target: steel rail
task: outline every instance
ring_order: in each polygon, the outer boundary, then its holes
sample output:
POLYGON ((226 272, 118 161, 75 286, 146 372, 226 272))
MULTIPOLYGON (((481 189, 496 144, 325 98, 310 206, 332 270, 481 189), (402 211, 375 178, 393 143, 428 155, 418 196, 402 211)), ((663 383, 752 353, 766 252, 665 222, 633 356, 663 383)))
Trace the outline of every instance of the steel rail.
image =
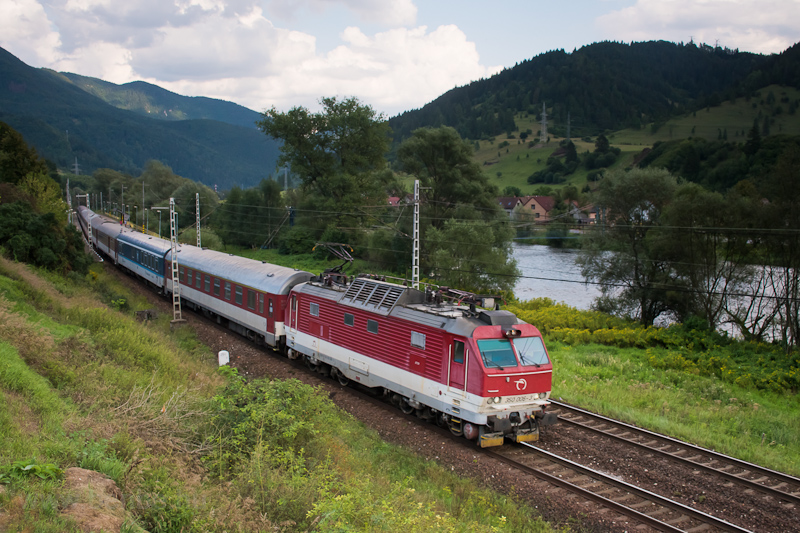
POLYGON ((776 487, 783 485, 788 485, 800 490, 800 479, 781 472, 776 471, 704 448, 597 414, 560 402, 551 401, 551 404, 596 421, 615 426, 635 435, 644 436, 682 448, 673 452, 625 437, 625 433, 621 434, 612 433, 607 430, 592 426, 559 415, 560 420, 617 440, 640 447, 649 451, 690 465, 704 471, 718 475, 726 479, 782 500, 800 504, 800 492, 787 492, 776 487), (685 457, 676 454, 686 450, 692 451, 711 458, 710 462, 703 463, 695 461, 695 457, 685 457), (777 480, 777 484, 771 486, 743 477, 745 473, 762 476, 758 478, 763 482, 765 477, 777 480), (722 469, 732 465, 747 471, 737 474, 729 473, 722 469), (714 461, 726 464, 719 469, 709 465, 714 461))

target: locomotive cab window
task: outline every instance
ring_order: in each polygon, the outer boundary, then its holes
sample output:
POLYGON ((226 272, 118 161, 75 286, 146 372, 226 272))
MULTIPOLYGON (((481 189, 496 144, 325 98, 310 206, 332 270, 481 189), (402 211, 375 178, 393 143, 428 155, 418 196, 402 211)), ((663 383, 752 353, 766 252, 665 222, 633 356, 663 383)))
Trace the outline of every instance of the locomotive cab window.
POLYGON ((268 316, 271 317, 273 316, 273 302, 272 298, 270 298, 268 304, 268 316))
POLYGON ((541 337, 529 337, 527 338, 521 338, 513 339, 513 344, 518 353, 523 366, 538 366, 549 363, 549 360, 541 337))
POLYGON ((319 304, 315 303, 310 303, 310 315, 318 317, 319 315, 319 304))
POLYGON ((498 368, 515 367, 519 365, 510 340, 504 339, 484 339, 477 342, 484 364, 488 368, 498 368))
POLYGON ((367 331, 376 334, 378 334, 379 325, 377 321, 368 319, 367 322, 367 331))

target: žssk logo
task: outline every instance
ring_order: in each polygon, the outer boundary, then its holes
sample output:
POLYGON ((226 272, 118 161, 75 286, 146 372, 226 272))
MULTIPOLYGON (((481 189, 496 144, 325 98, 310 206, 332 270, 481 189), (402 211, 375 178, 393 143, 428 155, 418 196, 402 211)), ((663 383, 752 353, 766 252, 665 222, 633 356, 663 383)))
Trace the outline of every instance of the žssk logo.
POLYGON ((520 379, 514 382, 516 385, 516 389, 519 391, 525 390, 527 386, 527 383, 525 379, 520 379))

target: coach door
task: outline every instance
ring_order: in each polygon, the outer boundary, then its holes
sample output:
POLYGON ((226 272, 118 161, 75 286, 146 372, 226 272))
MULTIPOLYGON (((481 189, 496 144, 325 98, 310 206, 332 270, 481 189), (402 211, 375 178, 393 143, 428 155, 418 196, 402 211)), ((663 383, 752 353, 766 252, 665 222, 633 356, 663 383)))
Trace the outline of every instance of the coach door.
POLYGON ((449 387, 460 390, 464 390, 465 386, 465 380, 467 364, 467 351, 465 342, 455 339, 450 347, 450 351, 448 375, 448 383, 449 387))

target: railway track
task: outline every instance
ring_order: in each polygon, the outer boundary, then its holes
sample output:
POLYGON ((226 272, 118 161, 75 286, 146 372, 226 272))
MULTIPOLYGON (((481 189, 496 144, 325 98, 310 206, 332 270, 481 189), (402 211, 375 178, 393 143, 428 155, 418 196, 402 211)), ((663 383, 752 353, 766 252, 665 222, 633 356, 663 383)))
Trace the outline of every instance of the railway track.
POLYGON ((640 428, 553 400, 552 404, 557 407, 560 421, 625 443, 646 450, 654 455, 688 465, 695 470, 715 475, 731 483, 742 486, 744 490, 753 490, 774 498, 789 508, 798 508, 800 504, 800 479, 783 473, 772 470, 640 428))
POLYGON ((588 500, 594 501, 614 512, 657 530, 668 532, 747 532, 748 530, 665 497, 627 483, 617 478, 589 468, 526 443, 516 446, 506 446, 493 450, 485 450, 486 454, 506 463, 517 470, 537 477, 588 500))

